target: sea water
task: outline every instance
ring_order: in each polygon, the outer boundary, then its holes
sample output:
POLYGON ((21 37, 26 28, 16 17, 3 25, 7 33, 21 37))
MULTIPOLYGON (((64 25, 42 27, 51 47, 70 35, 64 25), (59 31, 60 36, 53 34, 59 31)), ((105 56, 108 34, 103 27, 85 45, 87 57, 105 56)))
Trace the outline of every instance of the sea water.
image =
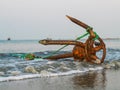
MULTIPOLYGON (((74 58, 61 59, 57 61, 50 61, 46 59, 41 59, 41 58, 29 61, 28 61, 21 57, 27 54, 32 53, 36 55, 37 56, 45 56, 49 55, 54 51, 58 49, 63 46, 57 45, 51 45, 45 46, 38 43, 39 40, 14 40, 8 41, 4 40, 0 40, 0 82, 5 81, 19 80, 24 79, 40 77, 50 77, 55 76, 68 75, 76 73, 85 73, 91 71, 100 70, 104 68, 103 66, 99 65, 94 65, 89 63, 83 62, 76 62, 72 59, 74 58)), ((104 40, 106 45, 107 50, 107 54, 105 60, 105 62, 118 61, 120 61, 120 40, 104 40)), ((68 47, 64 49, 59 52, 56 53, 58 54, 66 53, 71 51, 73 47, 74 46, 68 46, 68 47)))

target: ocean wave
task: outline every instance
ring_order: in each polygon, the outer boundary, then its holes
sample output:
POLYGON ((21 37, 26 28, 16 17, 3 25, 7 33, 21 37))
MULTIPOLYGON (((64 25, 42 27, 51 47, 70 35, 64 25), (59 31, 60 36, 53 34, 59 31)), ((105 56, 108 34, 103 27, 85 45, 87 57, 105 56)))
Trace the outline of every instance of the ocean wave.
MULTIPOLYGON (((85 73, 91 71, 97 71, 105 69, 119 69, 120 67, 120 49, 114 49, 108 48, 107 50, 107 54, 105 60, 105 61, 102 65, 98 65, 92 64, 85 62, 75 62, 72 58, 62 59, 61 59, 57 61, 49 61, 41 58, 29 61, 27 61, 23 58, 21 57, 29 53, 0 53, 0 82, 7 81, 21 80, 26 79, 32 78, 45 77, 60 76, 65 75, 69 75, 79 73, 85 73)), ((37 56, 44 56, 48 55, 52 53, 52 51, 46 51, 44 52, 36 52, 32 53, 35 54, 37 56)), ((61 51, 56 54, 60 54, 65 53, 70 51, 61 51)))
MULTIPOLYGON (((4 76, 2 77, 1 75, 0 80, 0 82, 13 81, 19 80, 30 79, 35 78, 50 77, 63 76, 75 74, 82 74, 82 75, 86 73, 92 72, 96 72, 106 69, 119 69, 120 67, 120 61, 116 61, 108 63, 107 62, 101 65, 97 65, 87 64, 83 62, 75 62, 76 64, 77 69, 73 69, 75 70, 71 69, 70 71, 70 69, 67 71, 59 71, 55 73, 55 72, 48 71, 51 69, 46 69, 42 70, 38 73, 37 71, 37 73, 33 71, 35 70, 38 71, 34 68, 36 67, 30 66, 25 67, 28 68, 29 74, 28 72, 25 74, 26 73, 22 74, 18 72, 20 71, 10 71, 12 72, 13 76, 9 76, 5 77, 4 76), (82 68, 82 69, 80 68, 81 66, 82 68), (83 68, 84 66, 84 70, 83 68), (13 73, 14 72, 14 75, 13 73)), ((48 64, 53 64, 53 62, 48 62, 48 64)), ((66 69, 65 67, 64 69, 66 69)))
POLYGON ((74 74, 80 73, 78 74, 83 73, 90 71, 96 71, 104 69, 102 67, 98 67, 96 68, 90 68, 83 71, 79 70, 71 70, 66 72, 52 73, 45 70, 42 70, 40 74, 34 74, 22 75, 14 76, 4 77, 0 77, 0 82, 9 81, 21 80, 28 79, 36 78, 47 77, 51 77, 62 76, 74 74))

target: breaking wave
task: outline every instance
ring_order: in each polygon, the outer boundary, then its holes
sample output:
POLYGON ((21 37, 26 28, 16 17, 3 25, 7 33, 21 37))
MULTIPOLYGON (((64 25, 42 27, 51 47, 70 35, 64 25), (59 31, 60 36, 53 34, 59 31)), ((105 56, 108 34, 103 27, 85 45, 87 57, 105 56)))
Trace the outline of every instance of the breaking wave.
MULTIPOLYGON (((108 52, 105 61, 105 63, 101 65, 97 65, 84 62, 75 62, 72 58, 62 59, 61 59, 57 61, 50 61, 43 59, 37 59, 29 61, 27 61, 22 58, 19 57, 27 53, 1 53, 0 56, 0 77, 1 75, 0 79, 1 83, 3 81, 7 81, 18 80, 32 78, 43 77, 47 77, 58 76, 74 74, 81 73, 85 73, 90 71, 94 71, 103 70, 105 68, 119 68, 120 66, 120 50, 118 49, 109 49, 108 47, 107 52, 108 52)), ((44 52, 35 52, 34 54, 37 56, 43 56, 48 55, 53 51, 46 51, 44 52)), ((58 53, 60 54, 63 53, 66 53, 66 51, 62 51, 58 53)))

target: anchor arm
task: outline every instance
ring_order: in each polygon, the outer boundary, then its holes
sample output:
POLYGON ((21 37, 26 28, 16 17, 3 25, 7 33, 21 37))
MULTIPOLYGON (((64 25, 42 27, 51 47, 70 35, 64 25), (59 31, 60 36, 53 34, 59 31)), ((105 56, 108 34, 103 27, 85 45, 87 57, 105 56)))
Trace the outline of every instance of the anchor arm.
POLYGON ((82 27, 87 30, 90 34, 91 38, 95 38, 95 35, 92 29, 94 28, 92 28, 88 25, 84 23, 77 19, 67 15, 65 16, 72 21, 74 23, 82 27))
POLYGON ((78 20, 77 19, 70 16, 66 15, 66 17, 76 24, 84 28, 85 29, 87 29, 89 27, 91 27, 86 24, 78 20))
POLYGON ((75 40, 51 40, 43 39, 45 40, 40 40, 39 43, 45 45, 77 45, 83 47, 85 47, 85 44, 81 42, 79 42, 75 40))

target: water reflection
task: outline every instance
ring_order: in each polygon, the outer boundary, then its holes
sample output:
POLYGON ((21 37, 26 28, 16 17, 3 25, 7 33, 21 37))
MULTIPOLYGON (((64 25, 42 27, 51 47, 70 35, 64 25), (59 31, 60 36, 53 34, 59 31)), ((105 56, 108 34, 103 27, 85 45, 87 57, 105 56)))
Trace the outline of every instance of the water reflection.
POLYGON ((89 72, 83 75, 77 75, 72 78, 73 82, 75 88, 79 88, 78 87, 83 89, 88 88, 90 89, 91 87, 91 90, 95 90, 93 89, 98 90, 105 90, 106 76, 104 69, 103 71, 91 72, 89 72))

